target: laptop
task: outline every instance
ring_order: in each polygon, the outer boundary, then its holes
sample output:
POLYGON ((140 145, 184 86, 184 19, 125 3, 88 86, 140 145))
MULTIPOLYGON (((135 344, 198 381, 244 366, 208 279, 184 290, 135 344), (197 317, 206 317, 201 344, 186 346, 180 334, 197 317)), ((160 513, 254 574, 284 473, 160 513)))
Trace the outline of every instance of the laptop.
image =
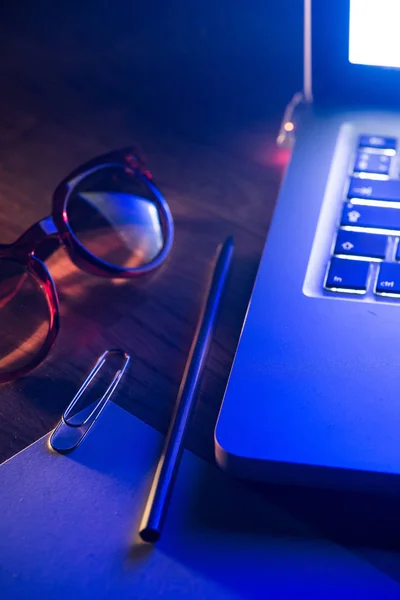
POLYGON ((360 489, 400 491, 400 84, 400 39, 398 35, 400 4, 397 0, 305 0, 304 13, 305 46, 304 91, 296 95, 286 114, 282 131, 295 140, 291 161, 282 186, 215 431, 216 458, 221 468, 241 477, 280 483, 360 489))

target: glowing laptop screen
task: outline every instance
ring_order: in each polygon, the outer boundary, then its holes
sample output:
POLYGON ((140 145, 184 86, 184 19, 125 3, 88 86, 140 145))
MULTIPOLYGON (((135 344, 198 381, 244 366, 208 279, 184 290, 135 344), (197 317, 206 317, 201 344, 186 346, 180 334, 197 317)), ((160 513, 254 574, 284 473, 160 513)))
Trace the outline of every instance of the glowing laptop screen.
POLYGON ((350 0, 350 29, 349 52, 349 61, 354 64, 400 68, 400 37, 399 33, 400 19, 400 0, 350 0))

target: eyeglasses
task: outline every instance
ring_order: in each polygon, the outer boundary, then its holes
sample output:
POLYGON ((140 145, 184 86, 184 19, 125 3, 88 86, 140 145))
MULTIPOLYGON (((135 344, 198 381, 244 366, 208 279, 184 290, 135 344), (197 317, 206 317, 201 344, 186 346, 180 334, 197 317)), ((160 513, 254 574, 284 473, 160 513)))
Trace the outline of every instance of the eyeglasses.
POLYGON ((54 194, 52 215, 31 226, 15 243, 0 246, 0 382, 7 382, 27 373, 41 363, 52 348, 59 330, 59 303, 54 282, 44 263, 60 246, 64 246, 72 262, 82 270, 101 277, 118 278, 131 278, 146 274, 160 266, 171 250, 174 231, 172 218, 167 202, 152 181, 151 175, 131 147, 101 156, 78 168, 58 186, 54 194))

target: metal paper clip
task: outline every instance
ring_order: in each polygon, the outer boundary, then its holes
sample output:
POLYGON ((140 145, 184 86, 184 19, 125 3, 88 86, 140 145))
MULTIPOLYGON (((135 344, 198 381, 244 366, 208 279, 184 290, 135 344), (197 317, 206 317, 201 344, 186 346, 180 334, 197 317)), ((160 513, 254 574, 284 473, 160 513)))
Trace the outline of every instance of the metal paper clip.
POLYGON ((63 414, 59 423, 53 432, 49 441, 51 448, 60 453, 65 453, 74 450, 82 441, 101 414, 107 403, 111 398, 119 384, 127 368, 130 361, 130 356, 125 352, 121 350, 108 350, 102 354, 67 408, 63 414), (100 399, 96 400, 87 406, 79 410, 75 409, 88 388, 93 382, 98 374, 111 356, 120 356, 122 360, 121 366, 115 373, 113 379, 100 399))

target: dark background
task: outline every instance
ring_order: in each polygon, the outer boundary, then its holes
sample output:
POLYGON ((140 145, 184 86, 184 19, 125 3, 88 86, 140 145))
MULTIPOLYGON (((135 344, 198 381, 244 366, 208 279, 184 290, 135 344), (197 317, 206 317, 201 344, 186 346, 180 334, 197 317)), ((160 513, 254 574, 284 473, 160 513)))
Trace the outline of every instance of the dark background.
POLYGON ((237 0, 146 1, 72 2, 23 2, 7 3, 1 25, 2 67, 17 85, 23 79, 26 91, 43 105, 50 106, 56 101, 60 107, 51 109, 60 113, 72 99, 59 99, 63 89, 69 95, 73 89, 77 105, 86 100, 98 107, 122 100, 131 104, 132 111, 160 126, 198 133, 198 119, 209 129, 253 122, 281 112, 284 105, 301 86, 302 58, 302 0, 251 0, 247 3, 237 0))

